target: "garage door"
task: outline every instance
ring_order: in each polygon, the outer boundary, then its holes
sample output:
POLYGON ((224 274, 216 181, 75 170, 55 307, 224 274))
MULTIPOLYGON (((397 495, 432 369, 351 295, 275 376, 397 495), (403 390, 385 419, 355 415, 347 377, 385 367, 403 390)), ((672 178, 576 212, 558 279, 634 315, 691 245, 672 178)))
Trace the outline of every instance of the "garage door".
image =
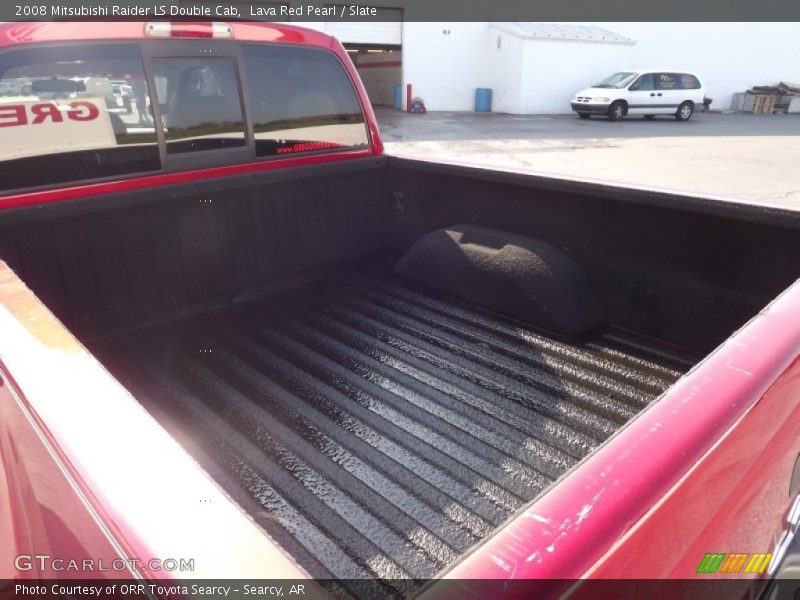
POLYGON ((325 31, 335 36, 344 44, 402 45, 402 9, 377 8, 377 20, 368 22, 356 22, 338 21, 325 23, 325 31))

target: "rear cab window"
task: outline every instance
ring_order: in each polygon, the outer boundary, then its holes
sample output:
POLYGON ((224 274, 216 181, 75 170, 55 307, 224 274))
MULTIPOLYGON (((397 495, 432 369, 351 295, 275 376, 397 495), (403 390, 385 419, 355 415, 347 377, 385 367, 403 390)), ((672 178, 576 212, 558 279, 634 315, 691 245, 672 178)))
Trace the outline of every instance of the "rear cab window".
POLYGON ((240 85, 234 60, 224 58, 202 59, 158 58, 151 62, 157 97, 162 116, 167 152, 172 154, 246 146, 243 109, 240 94, 240 85))
POLYGON ((347 149, 370 149, 371 140, 363 108, 355 86, 339 57, 328 50, 316 47, 250 42, 141 41, 134 42, 69 44, 10 48, 0 53, 0 191, 33 189, 131 176, 281 159, 291 156, 335 152, 347 149))
POLYGON ((141 55, 137 44, 92 45, 83 46, 55 46, 15 50, 0 54, 0 190, 22 188, 158 170, 161 166, 160 156, 141 55))
POLYGON ((245 45, 243 51, 245 68, 248 80, 256 154, 261 157, 369 146, 369 139, 361 106, 351 80, 336 57, 318 49, 273 46, 245 45))

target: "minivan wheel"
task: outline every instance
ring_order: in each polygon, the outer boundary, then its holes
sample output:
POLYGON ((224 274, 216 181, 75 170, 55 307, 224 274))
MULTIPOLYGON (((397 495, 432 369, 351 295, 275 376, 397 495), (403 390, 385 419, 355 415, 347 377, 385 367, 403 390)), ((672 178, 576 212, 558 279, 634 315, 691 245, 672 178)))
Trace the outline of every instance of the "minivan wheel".
POLYGON ((620 120, 624 118, 626 114, 626 107, 624 102, 620 101, 615 101, 610 107, 608 113, 610 120, 615 121, 620 120))
POLYGON ((586 112, 579 112, 578 114, 579 118, 583 119, 587 119, 590 118, 591 114, 586 112))
POLYGON ((681 121, 688 121, 691 117, 694 111, 694 105, 691 101, 686 101, 680 105, 675 115, 676 120, 681 121))

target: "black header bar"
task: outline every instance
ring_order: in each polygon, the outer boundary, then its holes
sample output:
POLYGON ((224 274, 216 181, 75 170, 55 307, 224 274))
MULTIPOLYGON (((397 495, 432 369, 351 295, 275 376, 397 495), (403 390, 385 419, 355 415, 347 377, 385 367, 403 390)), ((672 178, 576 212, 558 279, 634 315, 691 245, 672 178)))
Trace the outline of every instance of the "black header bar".
POLYGON ((448 22, 556 21, 565 22, 585 21, 714 22, 746 22, 800 21, 800 2, 793 0, 473 0, 230 0, 226 2, 218 0, 3 0, 0 4, 0 21, 114 20, 127 19, 143 20, 158 19, 295 21, 350 21, 373 22, 400 20, 408 22, 419 21, 448 22))

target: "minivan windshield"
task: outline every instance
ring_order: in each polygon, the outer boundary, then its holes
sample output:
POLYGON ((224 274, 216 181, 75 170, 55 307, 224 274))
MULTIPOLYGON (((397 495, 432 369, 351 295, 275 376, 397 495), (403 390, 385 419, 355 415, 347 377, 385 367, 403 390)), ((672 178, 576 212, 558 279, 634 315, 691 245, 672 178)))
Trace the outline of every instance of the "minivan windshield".
POLYGON ((633 81, 637 74, 630 72, 618 72, 607 78, 601 82, 592 86, 598 88, 615 88, 620 89, 625 87, 633 81))

